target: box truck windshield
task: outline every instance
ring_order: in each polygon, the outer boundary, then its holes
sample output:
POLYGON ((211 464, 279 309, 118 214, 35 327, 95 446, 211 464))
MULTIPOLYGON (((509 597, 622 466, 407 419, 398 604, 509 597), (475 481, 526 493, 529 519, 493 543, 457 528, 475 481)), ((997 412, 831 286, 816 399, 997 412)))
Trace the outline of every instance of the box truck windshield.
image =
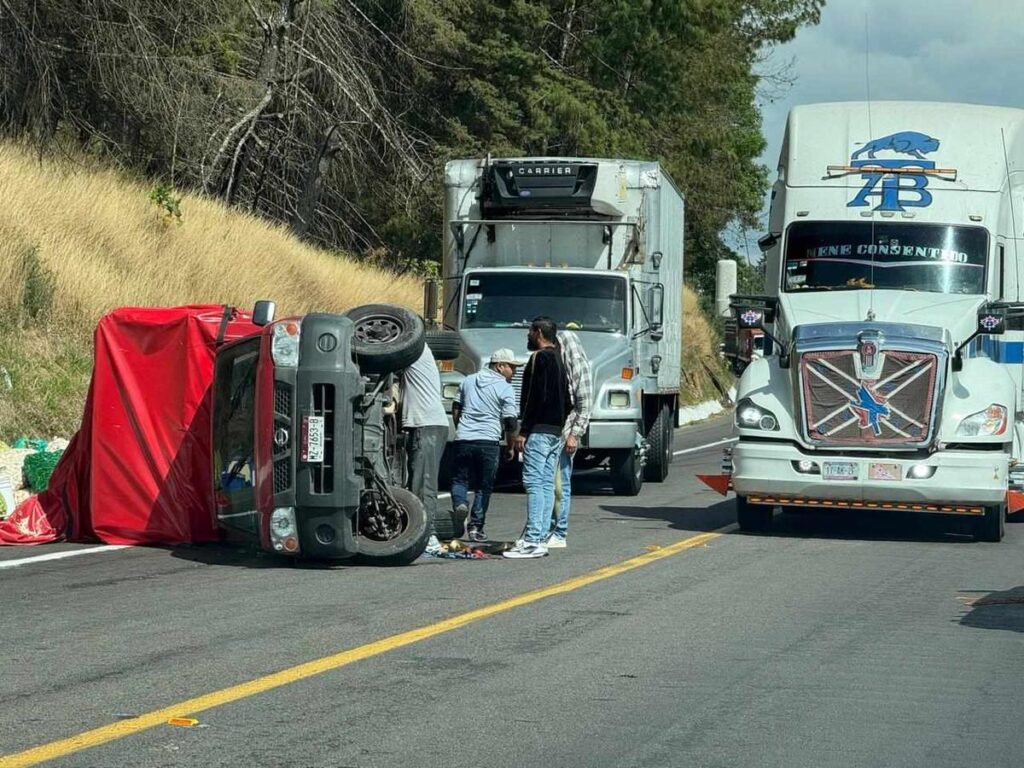
POLYGON ((468 276, 464 298, 462 327, 466 329, 528 327, 533 318, 542 315, 551 316, 560 328, 612 333, 623 333, 626 327, 627 282, 622 276, 552 273, 534 270, 529 272, 472 273, 468 276))
POLYGON ((851 222, 799 222, 790 225, 786 250, 784 285, 785 291, 849 290, 870 288, 973 295, 985 293, 988 238, 986 231, 979 227, 897 223, 851 222))

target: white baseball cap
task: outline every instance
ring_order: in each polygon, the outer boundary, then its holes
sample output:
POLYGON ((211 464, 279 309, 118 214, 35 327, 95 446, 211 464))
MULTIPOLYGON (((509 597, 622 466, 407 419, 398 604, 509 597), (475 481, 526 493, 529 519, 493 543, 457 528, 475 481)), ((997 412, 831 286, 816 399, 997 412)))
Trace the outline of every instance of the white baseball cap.
POLYGON ((505 348, 501 348, 494 351, 491 356, 490 361, 491 365, 500 363, 509 364, 515 366, 520 366, 524 364, 515 358, 515 354, 511 349, 505 348))

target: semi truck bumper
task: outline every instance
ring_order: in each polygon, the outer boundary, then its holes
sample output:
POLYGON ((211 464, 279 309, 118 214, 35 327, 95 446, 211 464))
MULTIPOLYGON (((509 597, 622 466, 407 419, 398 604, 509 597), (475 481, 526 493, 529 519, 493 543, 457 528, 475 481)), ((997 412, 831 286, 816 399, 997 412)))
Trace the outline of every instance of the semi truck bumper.
POLYGON ((923 458, 912 458, 895 454, 883 457, 859 457, 805 453, 791 443, 752 442, 740 440, 732 450, 732 485, 738 495, 783 504, 789 503, 814 505, 817 501, 849 502, 854 506, 880 507, 913 505, 914 511, 978 514, 978 511, 950 507, 998 505, 1006 502, 1008 463, 1008 454, 994 451, 940 451, 923 458), (849 469, 853 479, 830 479, 827 472, 841 463, 852 465, 839 470, 849 469), (911 472, 912 467, 923 467, 923 477, 914 477, 911 472), (800 468, 800 461, 812 461, 815 466, 800 468))

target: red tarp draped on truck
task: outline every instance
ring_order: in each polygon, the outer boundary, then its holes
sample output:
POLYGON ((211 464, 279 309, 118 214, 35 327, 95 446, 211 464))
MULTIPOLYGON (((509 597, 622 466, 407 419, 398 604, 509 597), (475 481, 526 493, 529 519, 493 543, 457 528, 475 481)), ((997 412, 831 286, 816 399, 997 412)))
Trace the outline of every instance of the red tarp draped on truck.
POLYGON ((249 314, 217 305, 197 305, 173 308, 126 308, 113 311, 101 320, 95 332, 94 368, 82 424, 54 471, 48 490, 22 503, 0 526, 0 544, 35 544, 65 538, 72 540, 98 540, 113 544, 177 544, 216 540, 212 503, 211 442, 212 381, 218 340, 229 341, 259 332, 249 314))

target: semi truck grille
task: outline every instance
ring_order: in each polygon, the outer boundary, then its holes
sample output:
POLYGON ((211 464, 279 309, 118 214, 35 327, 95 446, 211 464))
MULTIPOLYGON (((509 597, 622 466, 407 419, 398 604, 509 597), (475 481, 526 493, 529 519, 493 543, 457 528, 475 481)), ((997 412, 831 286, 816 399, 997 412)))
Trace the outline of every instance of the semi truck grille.
POLYGON ((313 384, 313 415, 324 416, 324 445, 323 462, 318 464, 310 464, 311 476, 311 492, 317 494, 328 494, 334 491, 334 468, 333 464, 334 452, 335 404, 335 387, 331 384, 313 384))
POLYGON ((273 487, 275 495, 289 490, 291 478, 290 460, 286 458, 280 459, 274 462, 273 471, 273 487))
POLYGON ((927 442, 931 431, 937 370, 937 357, 931 354, 887 350, 879 353, 881 361, 869 360, 877 375, 870 377, 864 375, 860 354, 855 350, 805 352, 800 359, 806 435, 812 443, 871 446, 886 445, 918 445, 927 442))
POLYGON ((521 393, 523 381, 523 373, 525 369, 525 366, 516 366, 514 375, 511 383, 515 393, 517 407, 521 407, 521 393))

